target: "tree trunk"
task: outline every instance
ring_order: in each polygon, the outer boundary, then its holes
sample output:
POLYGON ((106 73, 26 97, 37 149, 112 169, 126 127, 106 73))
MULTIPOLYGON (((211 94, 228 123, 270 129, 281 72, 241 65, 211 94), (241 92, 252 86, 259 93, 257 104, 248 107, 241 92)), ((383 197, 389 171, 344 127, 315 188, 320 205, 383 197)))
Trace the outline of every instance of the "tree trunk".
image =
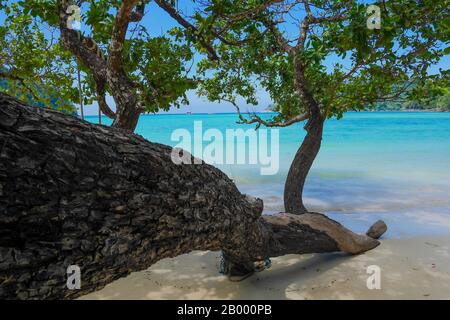
POLYGON ((116 74, 109 70, 107 73, 108 85, 110 86, 116 105, 116 116, 113 122, 112 126, 118 128, 123 129, 129 132, 134 132, 138 122, 140 115, 143 111, 139 102, 133 90, 133 85, 130 80, 126 77, 125 73, 122 69, 116 74))
POLYGON ((285 184, 284 195, 284 199, 285 211, 295 214, 303 214, 308 212, 303 202, 303 192, 306 179, 308 174, 319 151, 321 146, 324 122, 320 116, 310 118, 305 127, 307 133, 291 164, 285 184))
POLYGON ((141 112, 135 105, 127 105, 121 106, 116 104, 117 108, 116 116, 113 122, 112 126, 114 127, 123 129, 129 132, 134 132, 138 122, 141 112))
POLYGON ((100 289, 107 284, 132 272, 145 269, 160 259, 172 257, 195 250, 223 250, 232 274, 251 272, 253 261, 268 257, 294 253, 342 251, 355 254, 374 248, 380 242, 364 235, 358 235, 320 214, 310 213, 299 216, 285 213, 273 216, 261 216, 263 205, 261 200, 242 195, 231 180, 219 170, 209 165, 177 165, 171 162, 171 147, 153 143, 120 129, 94 125, 53 110, 30 107, 0 92, 0 298, 40 299, 45 298, 73 298, 100 289), (72 291, 67 288, 67 267, 75 264, 81 269, 81 289, 72 291))
POLYGON ((84 97, 82 88, 81 83, 81 72, 78 61, 77 64, 77 74, 78 86, 80 103, 80 107, 81 119, 84 120, 84 97))

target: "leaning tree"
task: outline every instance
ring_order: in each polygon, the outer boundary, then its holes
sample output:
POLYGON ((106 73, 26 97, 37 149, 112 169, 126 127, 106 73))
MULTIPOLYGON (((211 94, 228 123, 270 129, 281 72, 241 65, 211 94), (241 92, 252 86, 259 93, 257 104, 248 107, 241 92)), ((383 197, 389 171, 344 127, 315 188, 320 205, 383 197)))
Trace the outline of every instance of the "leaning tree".
POLYGON ((206 76, 201 83, 200 91, 211 100, 232 102, 239 113, 241 123, 261 125, 269 127, 284 127, 305 121, 306 135, 292 162, 285 184, 284 195, 285 211, 300 214, 307 212, 302 197, 305 180, 320 149, 325 121, 333 117, 341 118, 347 110, 363 110, 377 103, 404 100, 417 100, 445 94, 449 87, 449 70, 431 70, 444 55, 448 54, 450 33, 448 11, 449 1, 415 0, 381 1, 374 7, 365 2, 345 0, 309 0, 201 1, 196 14, 191 17, 180 12, 170 5, 171 1, 155 0, 183 26, 190 21, 195 25, 194 34, 202 34, 204 41, 213 44, 213 49, 219 53, 215 60, 203 60, 199 65, 199 73, 206 76), (242 115, 236 97, 244 98, 247 103, 258 104, 258 94, 263 90, 269 93, 277 115, 270 119, 262 118, 256 114, 242 115))
POLYGON ((365 235, 357 235, 336 222, 318 213, 298 215, 286 213, 269 216, 262 216, 263 205, 261 200, 241 194, 233 183, 224 173, 210 165, 176 165, 171 161, 172 151, 170 147, 150 142, 139 136, 119 128, 94 125, 58 111, 28 106, 5 94, 0 92, 0 298, 36 299, 41 298, 73 298, 99 289, 109 283, 134 271, 143 270, 163 258, 176 256, 194 250, 222 250, 226 259, 225 272, 238 277, 253 272, 253 262, 269 257, 292 254, 341 251, 352 254, 362 253, 375 247, 380 243, 376 240, 387 228, 380 221, 365 235), (81 289, 70 291, 66 285, 68 266, 77 265, 81 272, 81 289))

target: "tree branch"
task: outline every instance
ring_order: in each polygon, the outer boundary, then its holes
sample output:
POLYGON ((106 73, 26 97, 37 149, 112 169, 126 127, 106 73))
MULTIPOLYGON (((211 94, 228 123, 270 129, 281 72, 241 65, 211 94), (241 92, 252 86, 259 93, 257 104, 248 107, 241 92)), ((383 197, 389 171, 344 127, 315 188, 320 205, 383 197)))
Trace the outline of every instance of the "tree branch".
POLYGON ((94 40, 84 36, 79 31, 68 28, 68 16, 67 9, 71 1, 67 0, 59 0, 60 24, 59 24, 61 36, 61 40, 65 48, 71 52, 76 58, 92 72, 96 87, 98 102, 102 112, 114 120, 115 114, 108 106, 105 99, 107 76, 106 72, 107 64, 104 58, 92 49, 97 47, 94 40))
POLYGON ((267 20, 263 22, 266 27, 271 33, 275 39, 277 43, 281 49, 288 53, 292 52, 294 48, 289 44, 289 42, 283 35, 276 27, 276 23, 271 20, 267 20))
POLYGON ((127 29, 132 17, 132 11, 134 7, 138 0, 124 0, 116 16, 115 21, 113 28, 109 50, 108 63, 108 69, 112 70, 116 72, 122 72, 123 66, 123 61, 122 57, 123 49, 123 45, 125 40, 127 29))
POLYGON ((135 10, 131 13, 131 17, 130 21, 133 22, 140 22, 145 14, 145 7, 148 1, 141 0, 140 3, 137 4, 135 10))
POLYGON ((341 13, 337 14, 333 16, 328 16, 319 17, 313 16, 308 0, 304 0, 304 5, 307 16, 302 20, 300 31, 300 35, 297 42, 296 49, 299 50, 303 50, 309 29, 312 24, 319 24, 325 22, 334 22, 341 21, 347 19, 347 17, 341 13))
POLYGON ((68 16, 67 9, 72 1, 66 0, 59 0, 60 10, 60 26, 61 39, 64 46, 77 57, 79 61, 80 61, 92 71, 106 70, 106 62, 100 55, 95 53, 93 50, 96 42, 88 37, 82 35, 79 31, 68 28, 68 16))
POLYGON ((203 37, 199 32, 197 28, 183 17, 171 4, 164 0, 155 0, 159 7, 160 7, 164 10, 175 20, 182 26, 188 30, 192 31, 196 36, 198 40, 201 45, 207 52, 208 58, 214 61, 220 60, 216 52, 212 45, 205 39, 203 37))
POLYGON ((109 106, 106 101, 106 82, 101 80, 102 79, 95 79, 94 75, 94 80, 96 84, 96 91, 97 101, 100 109, 102 113, 111 119, 115 119, 116 115, 109 106))
POLYGON ((266 127, 286 127, 291 125, 295 123, 303 121, 309 118, 309 114, 303 114, 295 116, 287 120, 283 121, 268 121, 263 119, 254 113, 251 115, 251 119, 246 119, 242 114, 239 107, 235 101, 227 99, 221 99, 230 103, 235 107, 238 114, 239 120, 240 118, 239 124, 256 124, 255 130, 259 129, 260 126, 263 125, 266 127))

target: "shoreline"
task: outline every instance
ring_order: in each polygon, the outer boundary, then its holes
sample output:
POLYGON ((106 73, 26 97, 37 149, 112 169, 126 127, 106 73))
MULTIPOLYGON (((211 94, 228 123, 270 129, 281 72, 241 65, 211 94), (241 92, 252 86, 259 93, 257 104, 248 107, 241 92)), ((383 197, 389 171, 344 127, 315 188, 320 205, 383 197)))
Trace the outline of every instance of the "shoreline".
POLYGON ((101 290, 78 298, 83 300, 110 299, 177 299, 181 300, 202 299, 298 299, 302 300, 315 299, 450 299, 450 236, 422 236, 404 239, 381 239, 381 245, 373 250, 357 256, 351 256, 340 253, 296 255, 289 255, 272 259, 272 268, 253 275, 242 282, 231 282, 224 276, 218 273, 219 252, 194 252, 174 258, 161 260, 146 270, 133 273, 108 285, 101 290), (381 272, 381 289, 368 290, 366 283, 369 276, 366 269, 370 265, 379 265, 381 272))
MULTIPOLYGON (((407 109, 405 110, 371 110, 351 111, 346 112, 348 113, 380 113, 450 113, 450 110, 423 109, 407 109)), ((187 112, 171 113, 166 112, 164 113, 143 113, 142 116, 162 116, 160 115, 169 116, 177 116, 184 115, 188 116, 201 115, 237 115, 237 112, 230 112, 206 113, 202 112, 198 113, 185 113, 187 112)), ((261 111, 260 112, 256 112, 256 114, 277 114, 277 112, 261 111)), ((85 118, 98 118, 98 115, 85 115, 85 118)), ((243 111, 242 115, 249 114, 253 113, 244 113, 243 111)), ((101 115, 105 117, 107 116, 101 115)))

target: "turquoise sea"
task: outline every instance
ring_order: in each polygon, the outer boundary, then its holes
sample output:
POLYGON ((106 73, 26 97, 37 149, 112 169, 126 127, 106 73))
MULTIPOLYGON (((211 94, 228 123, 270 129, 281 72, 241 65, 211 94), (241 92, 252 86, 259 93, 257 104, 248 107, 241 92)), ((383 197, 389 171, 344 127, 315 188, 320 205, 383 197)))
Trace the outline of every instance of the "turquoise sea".
MULTIPOLYGON (((322 148, 308 179, 305 191, 305 203, 310 210, 322 212, 359 232, 364 232, 371 223, 380 218, 385 220, 389 227, 386 237, 407 237, 419 235, 450 235, 450 113, 406 112, 362 112, 346 114, 342 120, 331 119, 326 123, 322 148)), ((279 129, 280 143, 280 171, 274 176, 261 176, 259 165, 218 165, 236 183, 242 192, 262 198, 265 204, 265 214, 283 211, 282 197, 284 181, 291 161, 304 136, 301 123, 290 127, 279 129)), ((236 114, 194 114, 190 115, 160 114, 141 116, 136 132, 149 140, 174 146, 177 142, 170 139, 174 130, 183 128, 193 132, 194 121, 202 121, 203 129, 216 128, 224 134, 226 129, 240 128, 247 130, 250 126, 236 124, 237 118, 236 114)), ((87 120, 96 123, 97 117, 88 117, 87 120)), ((110 123, 109 119, 103 118, 102 123, 110 123)), ((264 118, 270 115, 262 114, 264 118)))

